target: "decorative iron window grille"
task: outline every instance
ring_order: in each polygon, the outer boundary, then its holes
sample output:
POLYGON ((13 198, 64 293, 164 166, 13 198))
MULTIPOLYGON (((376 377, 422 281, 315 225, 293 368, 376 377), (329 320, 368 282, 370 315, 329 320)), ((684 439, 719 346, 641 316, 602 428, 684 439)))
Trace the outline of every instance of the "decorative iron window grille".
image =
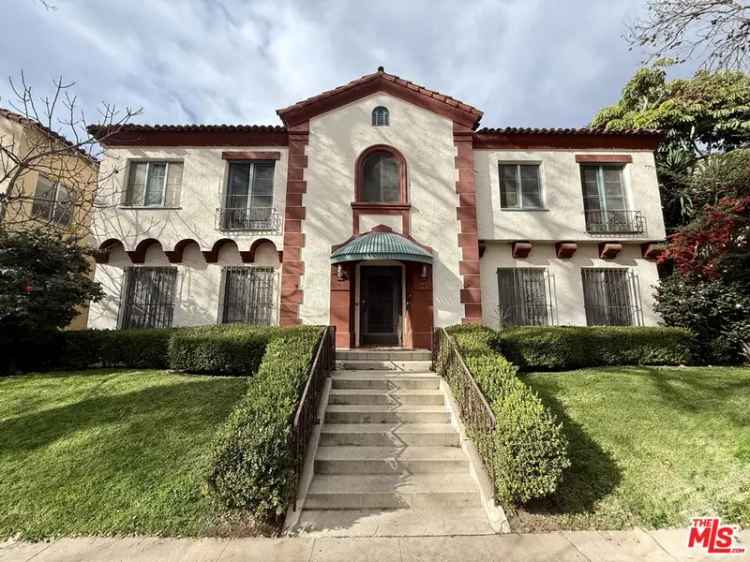
POLYGON ((587 232, 592 233, 615 234, 640 234, 646 232, 646 221, 641 211, 619 210, 588 210, 585 212, 587 232))
POLYGON ((177 273, 177 267, 131 267, 126 269, 125 273, 120 313, 120 328, 162 328, 171 326, 173 320, 174 302, 177 273))
POLYGON ((583 268, 582 274, 587 325, 642 325, 642 312, 637 274, 632 270, 624 268, 583 268))
POLYGON ((281 217, 276 208, 262 207, 241 208, 221 208, 217 209, 217 228, 226 231, 278 231, 281 225, 281 217))
POLYGON ((499 268, 497 272, 499 292, 499 314, 502 327, 529 325, 556 325, 556 308, 555 304, 556 294, 554 283, 554 278, 545 268, 499 268))
POLYGON ((271 325, 273 320, 274 300, 273 302, 275 274, 273 267, 226 266, 223 271, 224 281, 222 323, 243 323, 257 325, 271 325))

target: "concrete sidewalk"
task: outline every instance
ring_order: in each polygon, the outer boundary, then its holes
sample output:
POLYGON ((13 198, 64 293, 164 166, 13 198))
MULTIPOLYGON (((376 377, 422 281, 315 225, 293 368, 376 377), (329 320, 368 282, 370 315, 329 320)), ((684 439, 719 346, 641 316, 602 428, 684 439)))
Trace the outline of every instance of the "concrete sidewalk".
POLYGON ((263 538, 231 539, 168 539, 143 537, 125 538, 86 538, 64 539, 48 543, 0 542, 0 562, 122 561, 151 562, 204 561, 312 562, 333 561, 348 562, 421 561, 428 562, 451 561, 472 562, 476 561, 563 562, 571 561, 652 562, 683 560, 721 560, 750 561, 750 553, 739 556, 713 556, 689 554, 687 548, 687 529, 650 531, 635 529, 628 531, 584 531, 551 533, 440 537, 294 538, 269 539, 263 538))

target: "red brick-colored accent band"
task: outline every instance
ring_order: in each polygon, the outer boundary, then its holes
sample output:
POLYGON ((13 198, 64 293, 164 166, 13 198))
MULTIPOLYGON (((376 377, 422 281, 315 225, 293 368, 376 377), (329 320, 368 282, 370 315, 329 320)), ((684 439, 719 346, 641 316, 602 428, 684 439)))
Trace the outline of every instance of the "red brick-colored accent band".
POLYGON ((622 251, 623 245, 619 243, 599 243, 599 252, 600 258, 605 259, 610 259, 614 258, 622 251))
POLYGON ((457 171, 456 192, 459 196, 457 211, 457 217, 459 224, 458 244, 461 250, 461 259, 459 263, 459 271, 462 276, 462 288, 460 292, 460 301, 464 306, 464 312, 463 323, 481 323, 482 314, 479 269, 479 243, 477 231, 476 194, 474 167, 473 136, 472 130, 454 121, 454 142, 456 149, 455 166, 457 171))
POLYGON ((305 208, 302 204, 302 196, 306 191, 306 182, 304 178, 304 171, 308 164, 305 149, 309 140, 308 121, 289 130, 289 161, 287 179, 287 205, 285 210, 284 233, 280 314, 280 325, 285 326, 300 324, 299 310, 303 299, 303 291, 301 283, 305 263, 301 260, 301 250, 305 244, 305 237, 301 230, 306 215, 305 208))
POLYGON ((624 154, 608 154, 604 155, 600 154, 599 155, 587 154, 577 154, 575 157, 576 163, 632 163, 632 156, 624 154))
POLYGON ((281 153, 277 151, 225 151, 221 153, 224 160, 279 160, 281 156, 281 153))
POLYGON ((530 254, 533 247, 532 243, 527 241, 518 241, 512 243, 512 256, 517 259, 522 258, 526 258, 530 254))
POLYGON ((570 258, 574 255, 577 250, 577 244, 573 242, 559 242, 555 244, 556 254, 558 258, 566 259, 570 258))

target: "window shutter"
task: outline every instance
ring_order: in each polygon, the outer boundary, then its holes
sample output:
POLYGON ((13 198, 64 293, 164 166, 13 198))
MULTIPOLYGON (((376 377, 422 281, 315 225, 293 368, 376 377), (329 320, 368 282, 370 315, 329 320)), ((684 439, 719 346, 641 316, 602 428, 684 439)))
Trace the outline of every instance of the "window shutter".
POLYGON ((178 207, 180 204, 181 186, 183 175, 183 162, 169 162, 167 172, 166 188, 164 205, 167 207, 178 207))

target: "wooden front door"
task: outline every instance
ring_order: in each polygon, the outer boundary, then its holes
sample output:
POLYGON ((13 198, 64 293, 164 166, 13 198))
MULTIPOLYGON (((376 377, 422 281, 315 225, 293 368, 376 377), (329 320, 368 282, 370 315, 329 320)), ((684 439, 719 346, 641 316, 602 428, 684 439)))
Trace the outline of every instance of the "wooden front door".
POLYGON ((401 346, 402 319, 403 315, 402 306, 402 271, 400 267, 394 266, 361 266, 360 273, 360 345, 395 346, 401 346))

